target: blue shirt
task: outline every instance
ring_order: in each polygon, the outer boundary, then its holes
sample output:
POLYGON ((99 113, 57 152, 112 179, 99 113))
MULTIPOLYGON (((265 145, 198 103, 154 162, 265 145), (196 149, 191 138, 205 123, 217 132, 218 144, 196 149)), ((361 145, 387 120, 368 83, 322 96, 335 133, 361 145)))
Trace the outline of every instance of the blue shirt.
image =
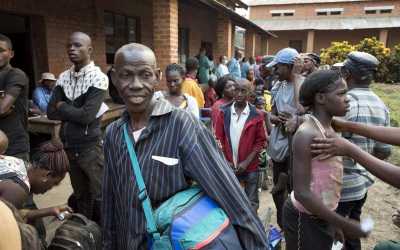
MULTIPOLYGON (((145 127, 136 141, 131 137, 151 203, 153 208, 156 208, 162 203, 176 193, 190 187, 191 181, 195 181, 204 191, 208 195, 214 199, 226 213, 237 232, 244 249, 268 249, 267 237, 259 219, 229 166, 212 135, 202 123, 190 113, 172 106, 169 102, 159 99, 146 123, 145 127), (174 165, 167 165, 160 159, 154 156, 173 158, 178 162, 174 165)), ((116 249, 120 250, 137 249, 148 249, 146 238, 146 221, 141 202, 138 197, 139 193, 135 176, 124 137, 123 125, 127 124, 127 130, 132 132, 130 118, 125 110, 120 119, 108 126, 105 134, 103 147, 104 153, 104 166, 102 210, 103 230, 103 250, 116 249)))
POLYGON ((239 61, 234 57, 233 57, 229 63, 228 68, 229 73, 233 79, 234 78, 236 80, 241 78, 241 73, 239 61))
POLYGON ((47 111, 47 107, 51 97, 54 88, 51 90, 50 91, 46 89, 42 86, 40 86, 36 88, 33 93, 33 97, 32 100, 34 104, 38 106, 41 111, 47 111))
POLYGON ((241 76, 242 78, 246 78, 247 77, 246 75, 247 71, 251 68, 251 66, 249 62, 247 62, 243 64, 241 68, 241 76))

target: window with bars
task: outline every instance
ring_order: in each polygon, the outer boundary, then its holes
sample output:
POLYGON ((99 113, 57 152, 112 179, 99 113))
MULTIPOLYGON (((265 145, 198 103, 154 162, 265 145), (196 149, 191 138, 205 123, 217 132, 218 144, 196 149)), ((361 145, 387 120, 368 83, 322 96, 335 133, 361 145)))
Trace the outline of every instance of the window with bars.
POLYGON ((137 18, 130 17, 109 12, 105 12, 104 15, 105 24, 106 56, 107 64, 113 64, 114 60, 115 52, 124 45, 130 43, 135 42, 139 42, 138 37, 138 22, 137 18))

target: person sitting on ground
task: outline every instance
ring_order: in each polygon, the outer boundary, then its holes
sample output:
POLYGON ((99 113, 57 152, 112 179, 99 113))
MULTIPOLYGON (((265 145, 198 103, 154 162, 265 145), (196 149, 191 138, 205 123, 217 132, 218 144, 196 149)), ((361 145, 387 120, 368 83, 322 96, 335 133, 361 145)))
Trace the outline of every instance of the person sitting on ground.
POLYGON ((166 84, 169 90, 168 92, 163 92, 159 91, 154 94, 154 97, 157 99, 161 98, 166 100, 170 102, 174 106, 185 110, 192 113, 197 117, 199 117, 199 109, 195 98, 186 94, 182 94, 182 84, 185 79, 185 72, 184 68, 180 65, 175 63, 170 63, 167 67, 165 71, 166 79, 166 84))
POLYGON ((219 79, 218 80, 215 86, 215 91, 218 98, 218 101, 213 104, 211 111, 211 117, 214 127, 216 122, 217 116, 219 112, 219 107, 224 105, 232 101, 233 101, 234 97, 233 90, 234 92, 234 85, 235 81, 232 77, 226 76, 219 79))
POLYGON ((319 56, 313 53, 312 53, 305 55, 303 62, 303 68, 304 72, 301 76, 306 77, 310 74, 318 70, 319 65, 321 60, 319 56))
MULTIPOLYGON (((0 197, 12 203, 17 209, 21 209, 27 198, 29 193, 38 194, 43 194, 59 184, 64 178, 69 169, 69 162, 61 142, 53 140, 44 143, 40 146, 38 152, 33 155, 31 162, 27 162, 23 160, 8 156, 2 156, 0 160, 0 197)), ((28 221, 47 216, 53 216, 58 217, 63 211, 73 212, 70 207, 64 205, 53 207, 34 210, 23 209, 20 214, 28 221)))
POLYGON ((273 126, 270 120, 270 113, 266 108, 266 101, 264 97, 262 96, 257 96, 254 100, 254 106, 259 110, 263 112, 265 125, 266 125, 266 128, 268 135, 271 133, 273 126))
POLYGON ((199 110, 200 109, 204 107, 204 96, 199 84, 198 84, 196 79, 195 77, 198 71, 199 66, 199 62, 195 57, 191 57, 186 60, 185 64, 186 70, 185 79, 182 85, 182 89, 181 90, 183 94, 187 94, 193 97, 197 100, 198 106, 199 110))
POLYGON ((247 101, 251 86, 249 81, 245 79, 240 79, 235 82, 234 88, 234 94, 235 102, 219 107, 220 112, 217 117, 215 132, 216 140, 219 141, 220 147, 233 171, 240 182, 244 182, 244 190, 254 210, 257 212, 259 205, 258 189, 259 177, 259 155, 266 145, 266 132, 264 129, 264 118, 263 113, 255 108, 256 107, 247 101))
POLYGON ((334 242, 339 241, 344 243, 343 235, 339 234, 337 229, 343 230, 348 237, 355 239, 366 237, 367 233, 362 230, 359 221, 343 217, 335 212, 338 207, 342 185, 343 167, 342 157, 331 157, 322 161, 318 161, 318 155, 312 154, 311 147, 314 138, 324 136, 325 131, 333 131, 331 126, 332 116, 344 116, 350 109, 349 99, 347 95, 348 88, 340 73, 336 71, 317 71, 308 76, 300 89, 300 101, 302 105, 312 111, 311 118, 300 126, 293 139, 293 190, 289 197, 284 204, 283 215, 284 230, 287 249, 331 249, 334 242))
POLYGON ((32 100, 35 105, 38 106, 41 111, 47 111, 47 107, 54 89, 57 80, 52 73, 43 73, 40 81, 38 81, 42 84, 34 90, 32 100))
POLYGON ((227 56, 221 56, 220 55, 219 62, 216 73, 217 79, 221 78, 221 77, 229 75, 228 66, 227 68, 228 61, 226 57, 227 56))

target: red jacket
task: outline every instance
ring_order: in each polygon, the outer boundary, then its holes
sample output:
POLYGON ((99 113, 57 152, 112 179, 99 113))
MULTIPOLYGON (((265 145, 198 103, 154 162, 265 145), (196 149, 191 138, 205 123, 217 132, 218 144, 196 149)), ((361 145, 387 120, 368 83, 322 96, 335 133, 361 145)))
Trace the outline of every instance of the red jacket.
MULTIPOLYGON (((249 103, 250 112, 248 119, 247 119, 240 138, 238 152, 238 163, 240 163, 246 159, 251 153, 253 151, 260 153, 266 145, 266 134, 264 128, 264 120, 263 113, 255 108, 255 106, 249 103)), ((220 112, 218 114, 215 129, 216 139, 219 141, 221 149, 225 156, 228 162, 233 163, 232 154, 232 148, 230 136, 231 108, 234 102, 231 102, 219 108, 220 112)), ((259 165, 259 158, 257 154, 244 172, 251 172, 258 171, 259 165)))

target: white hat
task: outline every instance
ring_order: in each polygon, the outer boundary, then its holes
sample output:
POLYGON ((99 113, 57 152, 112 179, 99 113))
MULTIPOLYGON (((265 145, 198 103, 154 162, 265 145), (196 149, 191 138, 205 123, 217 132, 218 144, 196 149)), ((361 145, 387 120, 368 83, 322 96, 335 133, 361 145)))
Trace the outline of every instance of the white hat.
POLYGON ((57 81, 57 80, 54 75, 55 74, 49 73, 43 73, 40 82, 39 80, 40 84, 43 80, 50 80, 57 81))

